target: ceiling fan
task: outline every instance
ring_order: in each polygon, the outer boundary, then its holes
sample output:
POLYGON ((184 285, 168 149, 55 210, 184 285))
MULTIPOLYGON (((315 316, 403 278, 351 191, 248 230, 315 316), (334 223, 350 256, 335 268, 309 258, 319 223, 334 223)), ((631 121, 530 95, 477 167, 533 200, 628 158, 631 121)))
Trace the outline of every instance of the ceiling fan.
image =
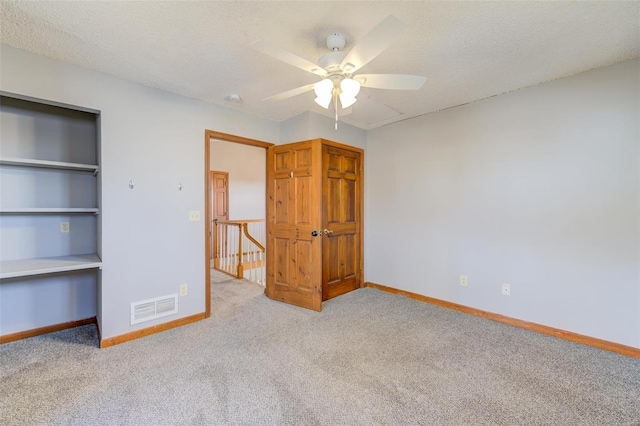
POLYGON ((326 110, 333 101, 336 114, 336 127, 338 118, 338 98, 342 109, 347 108, 354 104, 361 87, 380 89, 405 90, 416 90, 421 88, 427 78, 419 76, 395 74, 354 74, 361 68, 380 54, 394 42, 406 28, 406 24, 391 14, 378 24, 355 45, 348 53, 341 51, 347 42, 342 34, 334 33, 327 37, 327 46, 331 51, 320 58, 316 64, 267 41, 258 40, 250 44, 253 48, 265 54, 301 69, 312 73, 322 78, 319 82, 299 87, 268 97, 264 101, 278 101, 314 90, 316 95, 315 102, 326 110))

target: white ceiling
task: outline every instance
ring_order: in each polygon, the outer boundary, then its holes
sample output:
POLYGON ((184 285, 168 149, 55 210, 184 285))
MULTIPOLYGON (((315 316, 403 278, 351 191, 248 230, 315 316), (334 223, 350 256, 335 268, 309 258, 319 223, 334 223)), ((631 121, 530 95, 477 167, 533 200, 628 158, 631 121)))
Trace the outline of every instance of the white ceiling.
POLYGON ((342 120, 363 129, 373 128, 640 56, 640 2, 597 1, 593 2, 483 2, 414 1, 410 2, 306 2, 244 1, 238 2, 126 1, 82 2, 2 0, 0 8, 0 39, 2 43, 151 86, 278 121, 284 120, 308 110, 325 112, 313 102, 313 92, 275 103, 262 102, 263 98, 319 80, 317 76, 271 58, 248 46, 257 39, 268 40, 313 62, 327 52, 325 41, 328 34, 337 30, 347 37, 346 52, 370 29, 392 13, 409 25, 398 41, 362 69, 361 73, 395 73, 427 76, 427 81, 420 90, 413 92, 363 88, 351 113, 342 120), (242 103, 232 103, 224 100, 231 93, 241 95, 242 103))

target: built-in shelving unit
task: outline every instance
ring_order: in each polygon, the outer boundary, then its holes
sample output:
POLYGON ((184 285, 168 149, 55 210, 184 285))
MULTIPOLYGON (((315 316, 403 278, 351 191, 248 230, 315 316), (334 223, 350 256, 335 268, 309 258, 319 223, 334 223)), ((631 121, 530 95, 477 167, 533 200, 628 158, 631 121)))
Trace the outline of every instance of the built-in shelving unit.
POLYGON ((8 261, 2 262, 2 268, 0 274, 0 279, 12 278, 56 273, 86 269, 99 268, 102 263, 100 258, 95 254, 87 254, 89 255, 64 256, 45 258, 38 258, 8 261))
POLYGON ((96 297, 100 276, 98 271, 102 267, 100 241, 100 200, 99 111, 4 92, 0 92, 0 219, 0 293, 3 299, 15 298, 16 302, 2 305, 11 307, 0 312, 1 334, 24 331, 24 324, 31 324, 35 328, 82 319, 74 317, 79 312, 91 312, 96 315, 96 297), (58 306, 51 304, 51 300, 59 301, 58 306))
POLYGON ((3 208, 0 208, 0 214, 53 214, 57 213, 76 214, 84 214, 89 213, 98 214, 100 209, 96 208, 11 208, 7 209, 3 208))
POLYGON ((0 157, 0 165, 8 165, 26 167, 33 167, 49 169, 74 170, 81 171, 89 171, 95 173, 99 171, 99 165, 73 163, 57 161, 36 160, 34 159, 18 158, 0 157))

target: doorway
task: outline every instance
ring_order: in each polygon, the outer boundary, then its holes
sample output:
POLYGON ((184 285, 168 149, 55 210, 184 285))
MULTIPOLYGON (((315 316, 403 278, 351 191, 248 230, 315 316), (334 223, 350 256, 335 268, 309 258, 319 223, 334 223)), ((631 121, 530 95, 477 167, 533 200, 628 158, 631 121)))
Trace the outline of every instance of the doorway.
MULTIPOLYGON (((205 219, 205 318, 211 317, 211 276, 210 272, 211 260, 215 255, 214 247, 212 243, 213 226, 214 214, 213 205, 215 193, 212 180, 211 159, 211 144, 213 140, 218 141, 229 142, 266 149, 274 144, 257 140, 209 130, 205 130, 205 204, 206 208, 205 219)), ((226 203, 226 214, 228 219, 229 211, 229 202, 227 198, 226 203)), ((229 180, 233 178, 227 175, 227 188, 229 188, 229 180)), ((261 200, 263 204, 265 200, 261 200)))

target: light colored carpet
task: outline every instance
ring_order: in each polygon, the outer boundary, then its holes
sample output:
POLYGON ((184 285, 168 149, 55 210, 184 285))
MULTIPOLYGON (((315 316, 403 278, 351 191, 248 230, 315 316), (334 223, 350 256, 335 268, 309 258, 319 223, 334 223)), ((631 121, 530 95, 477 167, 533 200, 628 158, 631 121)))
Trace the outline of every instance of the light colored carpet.
POLYGON ((261 286, 221 276, 213 284, 212 318, 193 324, 106 349, 98 350, 95 326, 86 326, 0 346, 0 425, 46 424, 51 425, 178 425, 251 424, 352 425, 356 424, 495 425, 601 425, 640 424, 640 360, 634 359, 523 330, 371 289, 361 289, 324 303, 321 314, 266 299, 261 286))

